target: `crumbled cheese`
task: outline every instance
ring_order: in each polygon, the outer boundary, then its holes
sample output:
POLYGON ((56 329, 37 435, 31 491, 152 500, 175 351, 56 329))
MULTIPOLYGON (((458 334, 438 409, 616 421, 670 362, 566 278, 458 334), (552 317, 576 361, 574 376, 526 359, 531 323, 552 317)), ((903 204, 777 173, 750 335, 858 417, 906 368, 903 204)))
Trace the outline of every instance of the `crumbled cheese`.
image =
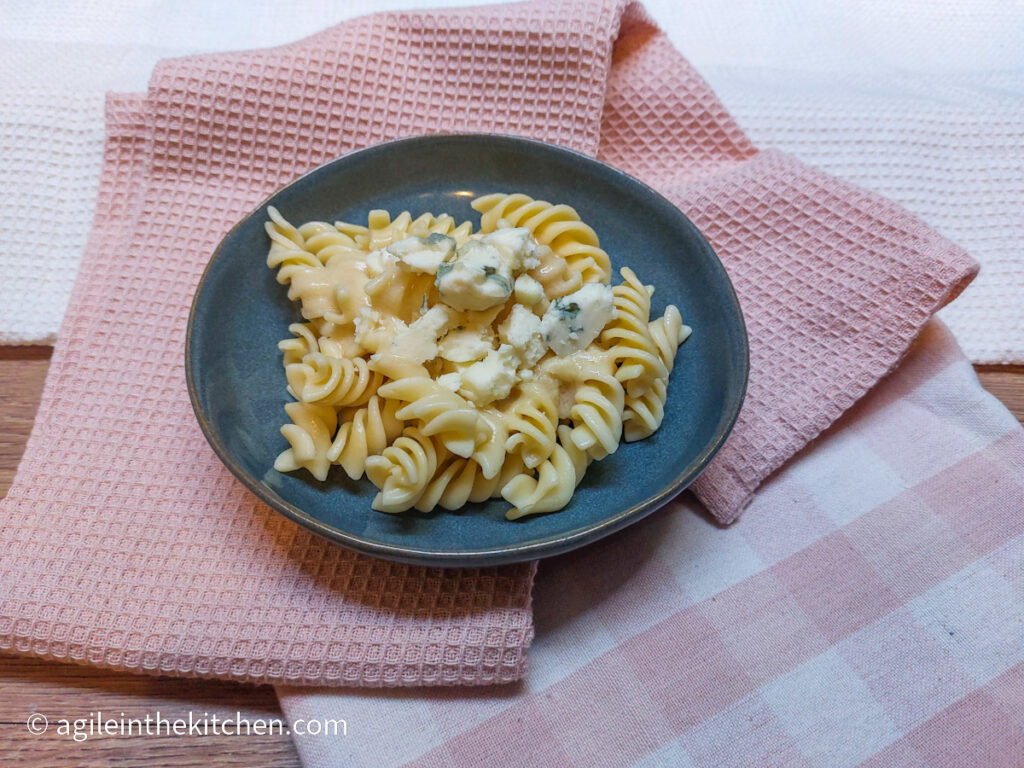
POLYGON ((436 358, 438 353, 437 339, 442 335, 450 320, 449 309, 439 305, 433 307, 403 330, 394 335, 389 346, 376 354, 373 359, 380 363, 417 365, 436 358))
POLYGON ((368 352, 372 353, 376 352, 396 335, 404 332, 407 328, 406 324, 399 318, 389 315, 383 319, 378 311, 365 306, 360 308, 359 312, 353 321, 355 341, 368 352))
MULTIPOLYGON (((511 296, 514 280, 524 271, 539 266, 540 262, 535 253, 537 246, 528 227, 500 229, 464 243, 455 253, 454 258, 450 255, 437 265, 435 283, 444 302, 456 309, 466 311, 482 311, 502 304, 511 296)), ((533 287, 524 282, 524 289, 528 294, 533 287)))
POLYGON ((529 229, 525 227, 498 229, 483 236, 480 241, 495 246, 500 252, 510 271, 514 274, 537 267, 540 263, 539 259, 535 256, 536 244, 529 229))
POLYGON ((457 392, 461 386, 461 375, 457 372, 452 372, 436 377, 437 384, 453 392, 457 392))
POLYGON ((380 317, 378 312, 368 307, 362 307, 353 322, 356 341, 363 345, 363 339, 373 328, 379 321, 380 317))
POLYGON ((397 261, 396 255, 386 250, 381 249, 370 252, 366 257, 366 276, 371 279, 379 276, 390 267, 394 265, 397 261))
POLYGON ((555 300, 548 309, 541 321, 541 331, 547 343, 557 355, 568 355, 587 346, 595 339, 614 314, 614 296, 610 286, 597 283, 588 283, 575 292, 555 300))
POLYGON ((439 356, 446 360, 456 363, 465 363, 479 360, 486 356, 493 348, 493 335, 489 326, 477 325, 451 331, 439 342, 439 356))
POLYGON ((443 301, 455 309, 467 311, 482 311, 503 303, 512 293, 512 275, 497 247, 478 240, 468 242, 459 248, 455 259, 440 264, 435 282, 443 301))
POLYGON ((569 419, 571 416, 571 410, 575 403, 575 398, 578 387, 578 383, 573 382, 563 384, 557 391, 558 397, 557 401, 558 419, 569 419))
POLYGON ((532 368, 543 356, 548 351, 541 330, 541 319, 524 306, 516 304, 508 316, 499 328, 499 335, 502 341, 515 349, 520 358, 523 367, 527 369, 532 368))
POLYGON ((392 244, 388 246, 386 250, 393 255, 411 271, 417 273, 436 274, 439 265, 453 254, 456 248, 456 240, 446 235, 438 233, 432 233, 425 237, 411 236, 392 244))
POLYGON ((496 350, 491 350, 483 360, 475 363, 460 373, 461 384, 459 393, 480 407, 508 396, 517 381, 516 370, 519 364, 519 358, 514 348, 507 344, 503 344, 496 350))
POLYGON ((529 275, 523 274, 516 278, 514 286, 514 294, 517 302, 523 305, 531 307, 537 304, 543 299, 545 295, 543 286, 535 279, 529 275))

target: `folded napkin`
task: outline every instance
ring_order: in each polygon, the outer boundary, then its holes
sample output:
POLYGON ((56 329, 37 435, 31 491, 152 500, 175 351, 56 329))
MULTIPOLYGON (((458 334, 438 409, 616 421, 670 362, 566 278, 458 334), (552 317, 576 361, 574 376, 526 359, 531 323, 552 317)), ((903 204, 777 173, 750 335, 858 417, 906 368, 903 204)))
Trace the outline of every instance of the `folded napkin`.
POLYGON ((730 440, 694 488, 719 521, 735 519, 759 483, 826 427, 894 366, 930 314, 960 291, 977 269, 968 256, 897 206, 774 152, 757 152, 696 73, 634 3, 608 2, 542 2, 449 11, 383 14, 361 18, 281 49, 167 60, 156 68, 146 96, 110 98, 110 132, 96 220, 22 465, 0 512, 4 551, 0 569, 0 648, 121 668, 307 684, 402 685, 491 683, 519 678, 532 632, 528 607, 533 567, 448 572, 387 564, 331 546, 263 507, 234 480, 203 441, 186 397, 182 363, 183 337, 191 297, 207 258, 225 232, 269 192, 310 167, 355 148, 398 136, 441 130, 496 131, 526 135, 597 155, 660 188, 704 229, 733 277, 751 332, 751 374, 748 399, 730 440))
POLYGON ((985 392, 947 331, 937 322, 926 328, 903 364, 828 432, 763 485, 743 518, 725 531, 711 523, 688 494, 612 540, 539 564, 535 605, 537 633, 525 682, 486 691, 351 692, 277 688, 287 720, 345 719, 348 736, 309 735, 299 726, 291 732, 304 766, 361 768, 549 765, 740 766, 941 766, 948 768, 1019 765, 1024 746, 1024 430, 997 400, 985 392))
MULTIPOLYGON (((958 300, 938 315, 950 327, 967 356, 976 363, 1024 363, 1024 192, 1024 67, 1011 72, 949 73, 784 73, 732 67, 703 73, 753 141, 781 149, 822 170, 872 190, 904 205, 943 235, 965 248, 982 266, 981 273, 958 300)), ((1024 18, 1005 21, 1006 28, 1015 30, 1024 51, 1024 18)), ((908 61, 939 45, 924 46, 919 42, 904 49, 908 61)), ((907 13, 915 3, 900 3, 901 13, 907 13)), ((954 33, 945 37, 963 46, 954 33)), ((1024 3, 1015 12, 1024 17, 1024 3)), ((902 32, 906 24, 893 25, 902 32)))

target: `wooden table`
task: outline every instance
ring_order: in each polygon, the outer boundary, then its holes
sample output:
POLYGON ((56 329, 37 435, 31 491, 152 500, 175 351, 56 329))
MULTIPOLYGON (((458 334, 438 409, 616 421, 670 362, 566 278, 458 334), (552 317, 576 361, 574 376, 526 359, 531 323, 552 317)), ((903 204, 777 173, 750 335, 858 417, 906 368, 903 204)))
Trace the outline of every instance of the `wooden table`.
MULTIPOLYGON (((138 718, 157 712, 169 719, 204 713, 234 717, 237 711, 249 719, 281 717, 275 694, 269 686, 256 687, 217 681, 142 676, 16 657, 0 657, 0 765, 91 766, 161 765, 166 766, 298 766, 298 758, 289 736, 179 736, 127 737, 95 736, 77 743, 50 731, 39 737, 28 732, 24 719, 36 711, 54 718, 85 718, 98 709, 115 717, 138 718)), ((48 368, 51 348, 38 347, 0 347, 0 495, 6 494, 30 430, 48 368)), ((1024 423, 1024 366, 977 366, 982 384, 1009 408, 1024 423)))

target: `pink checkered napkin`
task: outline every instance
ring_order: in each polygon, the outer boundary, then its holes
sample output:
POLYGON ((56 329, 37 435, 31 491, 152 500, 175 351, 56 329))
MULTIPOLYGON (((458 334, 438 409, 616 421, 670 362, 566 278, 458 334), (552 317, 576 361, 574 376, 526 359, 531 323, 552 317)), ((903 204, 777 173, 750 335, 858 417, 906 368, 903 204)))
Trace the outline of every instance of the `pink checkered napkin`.
POLYGON ((529 603, 533 567, 445 572, 387 564, 330 546, 260 505, 221 466, 200 436, 186 397, 181 360, 188 306, 201 271, 221 236, 268 193, 314 165, 358 147, 398 136, 443 130, 494 131, 526 135, 598 155, 660 188, 706 231, 735 279, 751 333, 752 371, 748 401, 732 438, 694 490, 720 520, 733 520, 761 481, 852 404, 895 364, 930 313, 958 292, 976 269, 968 257, 892 204, 776 154, 756 152, 699 77, 649 22, 638 5, 609 2, 543 2, 456 10, 382 14, 351 21, 281 49, 167 60, 156 67, 147 96, 111 99, 110 134, 96 223, 55 354, 36 424, 14 485, 0 512, 0 648, 127 669, 329 685, 484 684, 519 678, 532 631, 529 603))
POLYGON ((976 768, 1019 768, 1024 755, 1024 428, 978 384, 973 369, 938 322, 928 326, 902 365, 820 439, 764 484, 741 519, 724 531, 709 520, 689 494, 615 538, 540 564, 537 580, 536 633, 524 684, 485 691, 349 692, 278 688, 288 719, 345 718, 348 737, 293 736, 305 768, 347 767, 626 766, 696 767, 841 766, 976 768))

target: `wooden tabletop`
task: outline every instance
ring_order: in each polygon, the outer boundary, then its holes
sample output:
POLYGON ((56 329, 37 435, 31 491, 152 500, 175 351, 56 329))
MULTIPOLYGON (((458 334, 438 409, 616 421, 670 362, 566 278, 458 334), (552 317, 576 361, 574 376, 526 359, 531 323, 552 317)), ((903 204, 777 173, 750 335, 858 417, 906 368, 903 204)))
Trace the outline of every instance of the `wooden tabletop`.
MULTIPOLYGON (((272 687, 250 686, 216 681, 134 675, 18 657, 0 656, 0 766, 126 766, 149 765, 174 766, 295 766, 300 763, 289 735, 242 736, 93 736, 79 743, 54 732, 57 719, 87 718, 98 710, 115 718, 140 718, 157 713, 170 720, 205 713, 234 718, 237 712, 247 719, 282 717, 272 687), (48 716, 52 725, 44 735, 32 735, 26 726, 26 717, 37 712, 48 716)), ((48 347, 0 347, 0 497, 7 492, 26 442, 41 393, 52 350, 48 347)), ((1002 401, 1024 423, 1024 366, 976 366, 982 385, 1002 401)))

